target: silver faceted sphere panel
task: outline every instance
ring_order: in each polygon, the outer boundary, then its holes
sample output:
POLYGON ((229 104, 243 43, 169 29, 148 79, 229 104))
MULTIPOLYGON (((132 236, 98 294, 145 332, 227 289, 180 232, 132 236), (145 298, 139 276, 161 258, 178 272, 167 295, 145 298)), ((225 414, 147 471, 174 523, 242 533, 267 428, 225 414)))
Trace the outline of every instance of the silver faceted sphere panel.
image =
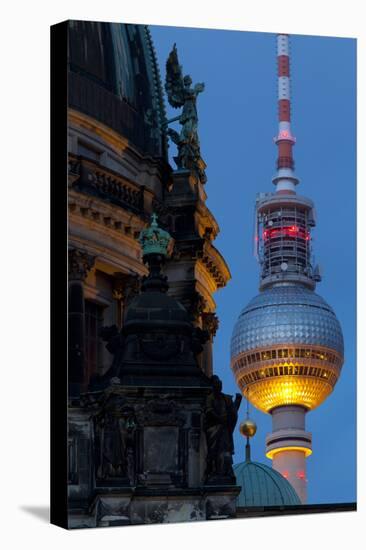
POLYGON ((335 350, 342 356, 344 350, 342 330, 334 312, 324 299, 312 291, 299 285, 284 285, 266 289, 250 301, 248 305, 243 309, 234 328, 231 343, 231 357, 234 358, 243 352, 259 348, 265 348, 279 344, 297 344, 321 346, 335 350))

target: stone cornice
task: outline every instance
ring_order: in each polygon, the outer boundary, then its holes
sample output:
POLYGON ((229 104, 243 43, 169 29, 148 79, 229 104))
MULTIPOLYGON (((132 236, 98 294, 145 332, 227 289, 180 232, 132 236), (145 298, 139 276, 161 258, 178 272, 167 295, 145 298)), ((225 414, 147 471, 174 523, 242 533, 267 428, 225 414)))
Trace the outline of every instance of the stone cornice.
POLYGON ((141 248, 138 239, 141 230, 146 226, 146 222, 137 216, 107 203, 97 198, 87 196, 72 189, 69 192, 69 241, 76 247, 87 248, 98 257, 99 264, 105 264, 105 269, 112 274, 116 271, 128 269, 139 274, 146 274, 146 269, 141 260, 141 248))
POLYGON ((198 222, 198 226, 200 237, 208 238, 211 242, 216 238, 220 231, 219 226, 214 216, 210 210, 207 206, 203 201, 199 201, 197 207, 196 218, 198 222))
POLYGON ((70 247, 75 247, 80 248, 87 247, 91 254, 96 256, 95 268, 100 270, 112 276, 114 276, 117 271, 124 271, 128 270, 132 273, 136 273, 141 276, 142 276, 147 274, 147 269, 142 262, 139 255, 131 255, 128 245, 119 244, 119 246, 114 248, 104 246, 100 243, 91 240, 89 236, 84 237, 83 235, 73 234, 69 239, 69 243, 70 247))
POLYGON ((215 281, 217 288, 223 288, 231 278, 231 274, 227 265, 224 259, 218 250, 207 240, 206 240, 204 245, 202 257, 200 261, 205 267, 209 272, 215 281))
POLYGON ((136 246, 138 246, 137 242, 140 232, 147 224, 147 220, 142 219, 138 216, 105 202, 101 199, 93 197, 89 197, 72 189, 69 192, 68 197, 70 220, 78 218, 81 223, 85 223, 97 229, 97 226, 102 226, 120 236, 122 235, 136 242, 136 246))
POLYGON ((128 139, 123 136, 102 123, 91 117, 74 109, 70 108, 68 110, 68 124, 72 126, 80 127, 88 131, 92 134, 96 133, 115 150, 116 153, 119 153, 128 147, 135 151, 135 154, 141 158, 141 155, 129 143, 128 139))

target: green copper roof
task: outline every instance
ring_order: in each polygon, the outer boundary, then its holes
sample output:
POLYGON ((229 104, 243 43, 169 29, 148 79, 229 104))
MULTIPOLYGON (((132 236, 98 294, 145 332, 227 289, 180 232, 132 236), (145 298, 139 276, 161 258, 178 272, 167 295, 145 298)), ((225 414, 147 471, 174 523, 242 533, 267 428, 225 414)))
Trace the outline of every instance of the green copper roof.
POLYGON ((289 482, 277 471, 263 464, 257 462, 247 461, 238 464, 234 466, 234 472, 236 477, 237 485, 243 487, 238 497, 237 505, 242 507, 257 506, 296 505, 300 505, 301 502, 297 494, 289 482))

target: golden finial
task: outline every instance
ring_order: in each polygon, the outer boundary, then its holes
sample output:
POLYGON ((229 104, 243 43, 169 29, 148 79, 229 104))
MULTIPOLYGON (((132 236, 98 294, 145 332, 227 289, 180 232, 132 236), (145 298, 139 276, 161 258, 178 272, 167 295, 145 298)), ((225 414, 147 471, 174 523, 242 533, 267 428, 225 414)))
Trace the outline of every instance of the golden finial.
POLYGON ((257 430, 257 426, 255 422, 248 418, 245 421, 240 424, 240 433, 244 436, 248 438, 250 438, 254 436, 257 430))
POLYGON ((251 460, 249 439, 254 436, 257 430, 257 426, 255 422, 249 418, 249 388, 247 388, 245 398, 246 396, 247 404, 246 417, 245 421, 241 423, 239 429, 241 434, 247 438, 246 446, 245 451, 246 460, 247 462, 251 460))

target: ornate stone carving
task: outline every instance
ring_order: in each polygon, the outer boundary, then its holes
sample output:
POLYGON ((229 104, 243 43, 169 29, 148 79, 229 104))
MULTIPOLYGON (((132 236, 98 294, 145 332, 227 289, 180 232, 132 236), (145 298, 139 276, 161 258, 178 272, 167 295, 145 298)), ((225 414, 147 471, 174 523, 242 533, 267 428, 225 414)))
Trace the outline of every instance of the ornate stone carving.
POLYGON ((145 407, 136 412, 137 421, 140 425, 147 426, 183 426, 185 421, 185 417, 179 410, 178 406, 174 401, 167 398, 158 398, 150 400, 146 403, 145 407))
POLYGON ((70 280, 85 280, 88 273, 93 267, 95 262, 95 257, 80 249, 74 248, 69 249, 68 259, 69 277, 70 280))
POLYGON ((139 293, 141 285, 141 281, 140 277, 136 274, 131 274, 121 273, 117 272, 119 273, 115 273, 115 277, 113 281, 113 298, 122 302, 125 306, 131 301, 133 297, 139 293))
POLYGON ((197 320, 202 314, 207 305, 205 300, 199 292, 195 291, 194 291, 193 295, 190 301, 189 312, 191 316, 194 320, 197 320))
POLYGON ((203 329, 207 331, 212 339, 215 336, 219 326, 219 320, 216 314, 212 312, 203 312, 202 315, 203 329))
POLYGON ((202 261, 213 278, 216 283, 218 288, 224 287, 227 284, 222 271, 217 263, 217 258, 213 258, 208 255, 205 252, 202 256, 202 261))
POLYGON ((208 341, 209 337, 209 336, 208 332, 198 327, 195 327, 192 337, 192 350, 195 355, 197 355, 203 351, 203 345, 208 341))
POLYGON ((167 504, 163 503, 165 504, 161 504, 151 511, 147 519, 146 523, 155 524, 160 523, 164 523, 165 518, 167 515, 167 504))

